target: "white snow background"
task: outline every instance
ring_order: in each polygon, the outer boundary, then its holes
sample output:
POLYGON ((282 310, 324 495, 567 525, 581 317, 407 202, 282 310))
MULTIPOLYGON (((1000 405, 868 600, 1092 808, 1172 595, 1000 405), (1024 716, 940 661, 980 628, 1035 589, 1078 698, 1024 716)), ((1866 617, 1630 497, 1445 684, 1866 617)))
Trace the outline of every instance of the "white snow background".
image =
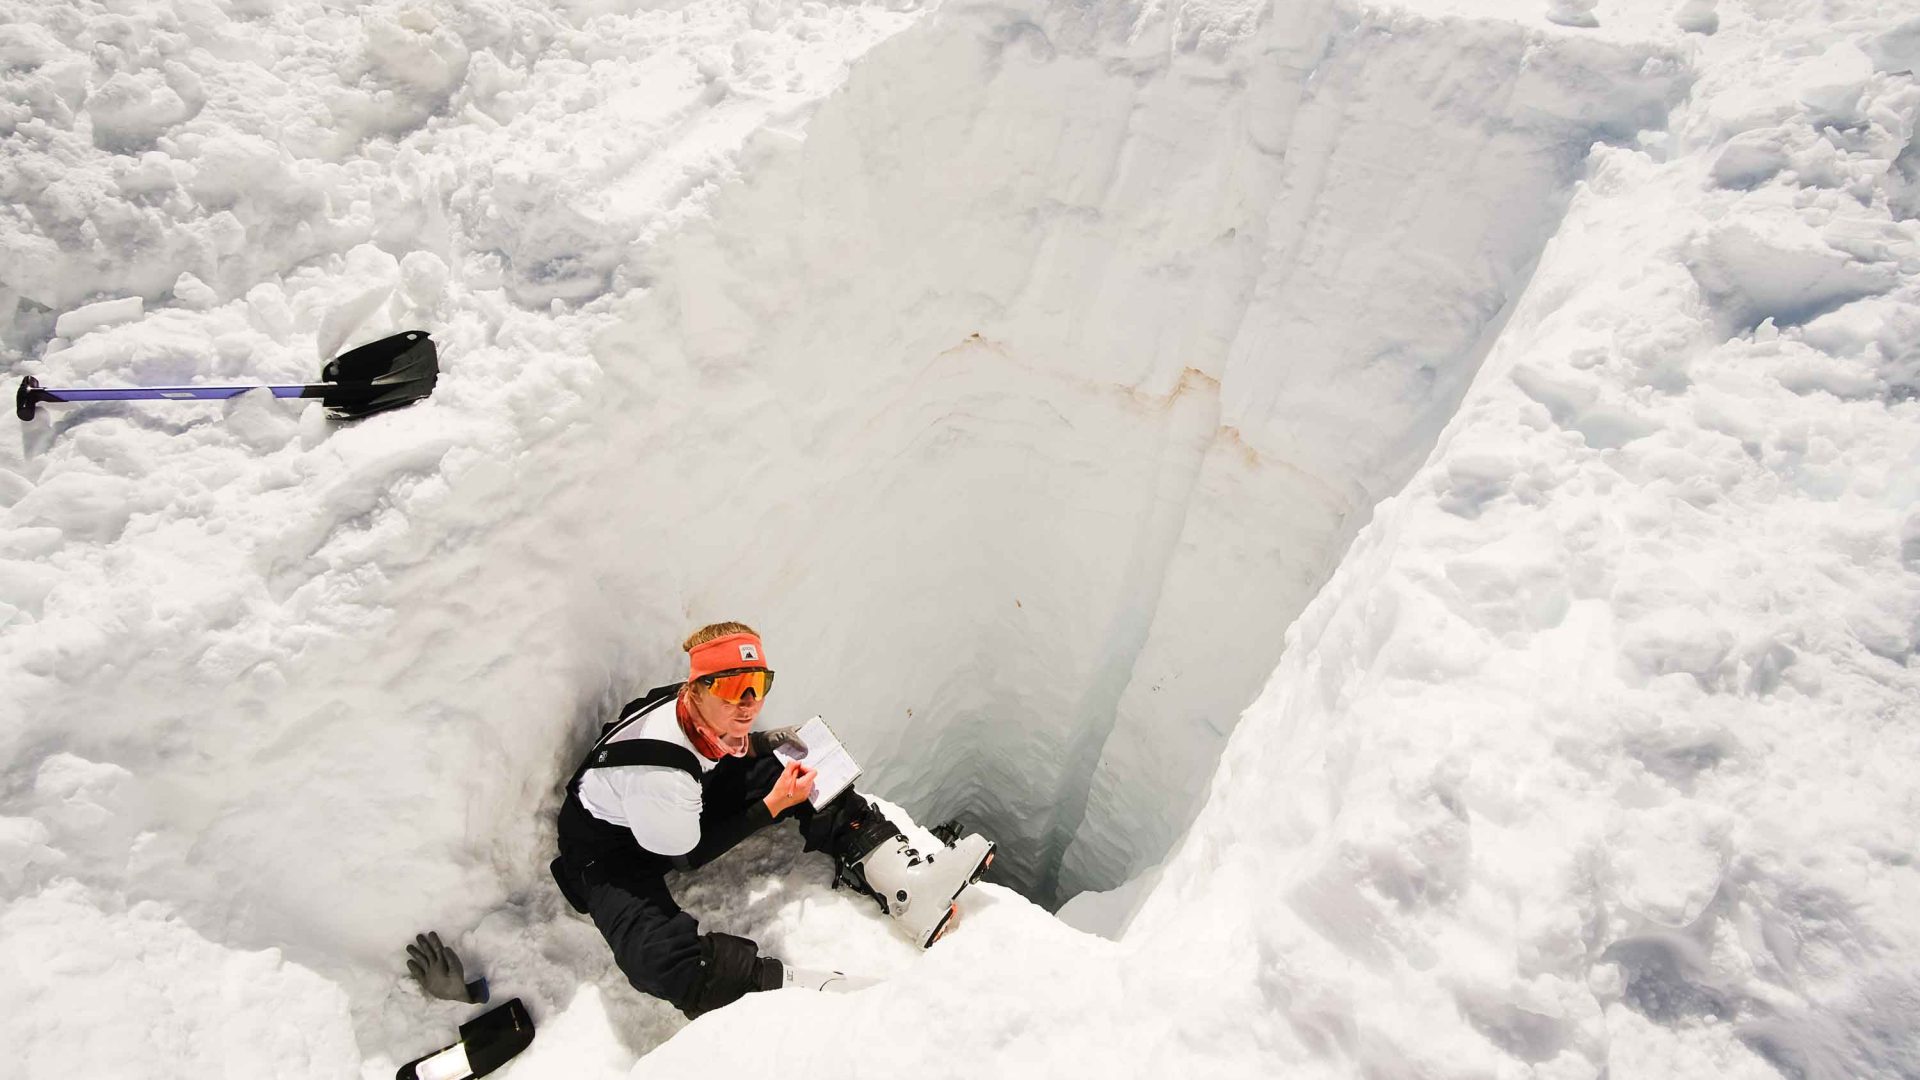
POLYGON ((405 328, 434 334, 444 373, 431 400, 346 426, 297 401, 48 405, 0 457, 0 1071, 35 1076, 378 1076, 443 1043, 474 1010, 425 1000, 403 975, 403 943, 435 927, 542 1031, 502 1076, 849 1076, 1920 1077, 1920 399, 1920 15, 1895 0, 1460 0, 1131 3, 473 2, 0 2, 0 334, 10 371, 54 386, 308 381, 342 349, 405 328), (756 623, 781 674, 765 723, 825 714, 869 769, 863 786, 926 823, 957 813, 1004 844, 954 936, 918 954, 780 828, 675 887, 706 928, 750 935, 787 960, 886 977, 859 994, 761 993, 694 1023, 633 991, 545 875, 560 781, 609 709, 677 673, 686 629, 722 617, 756 623))

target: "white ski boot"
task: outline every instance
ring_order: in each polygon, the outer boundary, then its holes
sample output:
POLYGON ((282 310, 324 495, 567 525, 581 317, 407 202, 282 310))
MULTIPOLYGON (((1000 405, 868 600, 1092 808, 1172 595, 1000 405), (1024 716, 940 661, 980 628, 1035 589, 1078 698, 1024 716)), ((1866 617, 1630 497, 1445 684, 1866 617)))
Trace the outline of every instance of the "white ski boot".
POLYGON ((957 909, 955 897, 984 873, 994 856, 995 844, 976 833, 957 838, 939 833, 943 845, 923 852, 896 830, 868 853, 857 864, 866 886, 906 936, 922 949, 929 947, 949 927, 957 909))

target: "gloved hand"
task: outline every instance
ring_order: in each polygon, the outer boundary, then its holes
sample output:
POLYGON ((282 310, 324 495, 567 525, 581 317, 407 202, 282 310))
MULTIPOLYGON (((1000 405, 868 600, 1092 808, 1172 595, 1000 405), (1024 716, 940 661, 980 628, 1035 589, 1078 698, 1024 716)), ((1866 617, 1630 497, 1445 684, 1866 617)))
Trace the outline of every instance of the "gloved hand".
POLYGON ((409 972, 430 996, 452 1001, 475 1003, 486 1002, 488 995, 484 977, 469 983, 465 980, 462 962, 451 948, 442 944, 436 932, 416 936, 415 943, 407 946, 409 972))
POLYGON ((772 753, 776 747, 786 746, 795 756, 804 757, 807 747, 797 734, 799 727, 789 726, 763 731, 754 731, 749 733, 749 743, 750 753, 757 757, 772 753))

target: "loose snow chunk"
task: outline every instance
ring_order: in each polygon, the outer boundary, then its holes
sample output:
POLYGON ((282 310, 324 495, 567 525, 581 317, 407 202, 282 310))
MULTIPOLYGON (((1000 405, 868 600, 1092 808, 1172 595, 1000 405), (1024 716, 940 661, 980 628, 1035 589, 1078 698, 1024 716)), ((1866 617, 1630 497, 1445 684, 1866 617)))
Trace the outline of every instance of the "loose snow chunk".
POLYGON ((1735 1037, 1733 1024, 1666 1025, 1643 1016, 1625 1004, 1617 1003, 1608 1006, 1607 1017, 1606 1075, 1641 1077, 1715 1077, 1719 1080, 1775 1080, 1783 1073, 1748 1045, 1735 1037))
POLYGON ((1788 134, 1787 129, 1777 127, 1741 133, 1729 141, 1711 167, 1714 181, 1724 187, 1740 189, 1752 188, 1770 179, 1788 165, 1789 159, 1786 144, 1788 134))
POLYGON ((1635 666, 1643 677, 1652 678, 1679 673, 1691 674, 1704 688, 1714 685, 1724 673, 1722 668, 1735 642, 1730 632, 1693 608, 1677 605, 1657 612, 1623 630, 1620 651, 1622 658, 1635 666))
POLYGON ((360 1059, 343 992, 308 969, 284 962, 276 951, 244 952, 209 941, 156 903, 143 903, 119 912, 117 903, 103 905, 81 885, 67 880, 9 906, 0 915, 0 954, 9 975, 0 984, 0 1035, 26 1076, 173 1077, 195 1075, 352 1077, 360 1059))
POLYGON ((64 856, 50 845, 51 833, 45 823, 33 817, 0 816, 0 883, 9 889, 18 889, 25 873, 32 863, 58 863, 64 856))
POLYGON ((122 476, 69 471, 47 477, 13 507, 13 522, 20 525, 43 525, 55 527, 71 536, 103 542, 119 537, 132 514, 133 482, 122 476))
POLYGON ((1866 43, 1865 50, 1872 58, 1877 69, 1889 73, 1913 72, 1920 71, 1920 15, 1908 20, 1897 27, 1877 36, 1866 43))
POLYGON ((1446 579, 1459 591, 1459 602, 1473 611, 1478 623, 1496 633, 1542 630, 1560 624, 1572 603, 1560 551, 1550 536, 1508 535, 1446 562, 1446 579))
POLYGON ((1552 22, 1563 25, 1586 28, 1598 27, 1599 23, 1593 12, 1597 5, 1597 0, 1549 0, 1546 16, 1552 22))
POLYGON ((72 340, 101 327, 137 320, 142 317, 144 302, 139 295, 89 304, 69 311, 58 317, 55 327, 56 336, 72 340))
POLYGON ((1681 801, 1657 807, 1623 809, 1610 830, 1609 849, 1615 902, 1620 914, 1628 915, 1628 923, 1643 919, 1659 927, 1684 928, 1699 918, 1719 888, 1724 874, 1725 825, 1699 805, 1681 801))
POLYGON ((117 72, 87 99, 87 110, 92 117, 95 143, 103 149, 124 149, 148 144, 171 127, 192 116, 196 110, 171 87, 159 71, 148 70, 136 73, 117 72))
POLYGON ((429 252, 417 251, 407 254, 399 263, 401 289, 412 304, 425 308, 438 304, 444 296, 452 272, 444 260, 429 252))
POLYGON ((180 303, 192 308, 202 309, 214 306, 218 303, 218 294, 206 283, 198 277, 189 272, 182 272, 176 279, 171 291, 180 303))
POLYGON ((40 564, 12 558, 0 559, 0 603, 18 611, 23 611, 37 617, 42 611, 46 597, 59 582, 58 572, 40 564))
POLYGON ((1688 264, 1700 285, 1729 311, 1740 326, 1751 326, 1771 316, 1778 325, 1796 325, 1852 301, 1883 292, 1897 284, 1898 270, 1895 264, 1865 262, 1833 248, 1813 229, 1792 215, 1778 215, 1768 218, 1750 215, 1718 223, 1696 247, 1688 264))
POLYGON ((1719 17, 1716 10, 1717 0, 1684 0, 1674 13, 1674 24, 1686 31, 1704 34, 1713 34, 1719 29, 1719 17))
POLYGON ((1831 47, 1818 59, 1801 70, 1801 82, 1797 95, 1800 102, 1824 118, 1837 120, 1852 117, 1857 113, 1867 82, 1874 73, 1874 62, 1859 47, 1850 42, 1842 42, 1831 47))
POLYGON ((0 26, 0 65, 31 70, 58 58, 66 51, 58 39, 44 27, 27 22, 0 26))

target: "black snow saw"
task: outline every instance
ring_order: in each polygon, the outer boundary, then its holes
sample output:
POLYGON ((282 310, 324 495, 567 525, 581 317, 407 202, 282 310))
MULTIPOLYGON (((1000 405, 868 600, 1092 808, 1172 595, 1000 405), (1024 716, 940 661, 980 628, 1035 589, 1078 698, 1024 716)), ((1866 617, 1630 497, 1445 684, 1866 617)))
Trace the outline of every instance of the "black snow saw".
POLYGON ((41 402, 117 401, 126 400, 215 400, 231 398, 255 389, 267 389, 274 397, 319 399, 335 419, 354 419, 412 403, 428 396, 436 384, 439 372, 436 349, 427 331, 402 332, 352 349, 328 362, 322 370, 322 382, 302 385, 87 388, 45 388, 32 376, 23 377, 16 396, 16 413, 23 422, 33 420, 41 402))
POLYGON ((530 1015, 519 998, 515 998, 459 1026, 460 1041, 433 1053, 406 1063, 397 1070, 396 1080, 474 1080, 492 1073, 531 1044, 535 1030, 530 1015))

